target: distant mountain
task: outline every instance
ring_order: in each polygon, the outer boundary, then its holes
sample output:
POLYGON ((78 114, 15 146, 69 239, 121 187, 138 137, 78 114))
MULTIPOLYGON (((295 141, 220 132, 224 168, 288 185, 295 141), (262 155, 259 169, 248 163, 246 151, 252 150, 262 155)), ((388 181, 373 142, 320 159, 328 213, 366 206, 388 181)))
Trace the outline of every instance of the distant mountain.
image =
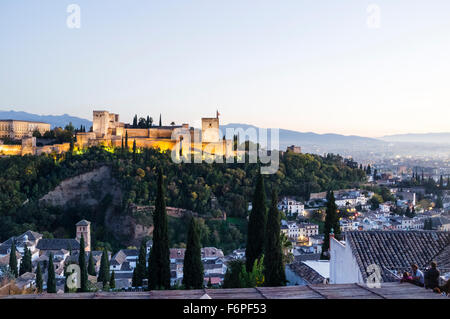
MULTIPOLYGON (((336 134, 319 134, 311 132, 301 132, 283 129, 279 129, 279 135, 280 147, 283 151, 287 146, 294 145, 298 145, 303 147, 307 146, 311 147, 318 146, 338 148, 369 147, 374 147, 387 146, 386 142, 377 139, 352 135, 349 136, 336 134)), ((226 134, 226 128, 235 129, 242 128, 244 131, 248 129, 254 129, 258 132, 259 128, 252 125, 233 123, 229 123, 231 124, 223 125, 220 127, 224 134, 226 134)), ((270 129, 266 129, 268 130, 267 136, 270 137, 270 129)))
MULTIPOLYGON (((333 153, 352 157, 358 161, 372 161, 378 158, 394 157, 398 155, 405 156, 450 156, 450 148, 445 144, 436 144, 437 139, 425 142, 394 141, 350 135, 328 134, 320 134, 309 132, 301 132, 283 129, 279 129, 279 150, 286 150, 286 146, 295 145, 300 146, 303 153, 313 153, 322 155, 325 153, 333 153)), ((242 128, 244 131, 250 128, 255 129, 257 134, 259 128, 255 126, 246 124, 232 123, 220 126, 221 132, 229 138, 233 137, 225 134, 228 127, 232 129, 242 128)), ((275 148, 270 143, 270 129, 268 129, 267 135, 269 148, 275 148)), ((247 137, 246 139, 256 142, 256 139, 247 137)), ((244 138, 245 137, 241 137, 241 142, 244 138)))
POLYGON ((450 132, 448 133, 435 133, 413 134, 401 134, 385 136, 379 138, 384 141, 391 142, 398 142, 421 143, 444 144, 450 144, 450 132))
POLYGON ((82 125, 86 127, 86 130, 89 130, 92 125, 92 122, 88 120, 82 118, 71 116, 67 114, 61 115, 41 115, 29 113, 21 111, 14 111, 0 111, 0 119, 12 119, 17 120, 36 121, 43 122, 51 124, 51 128, 58 127, 64 127, 70 123, 76 128, 78 128, 82 125))

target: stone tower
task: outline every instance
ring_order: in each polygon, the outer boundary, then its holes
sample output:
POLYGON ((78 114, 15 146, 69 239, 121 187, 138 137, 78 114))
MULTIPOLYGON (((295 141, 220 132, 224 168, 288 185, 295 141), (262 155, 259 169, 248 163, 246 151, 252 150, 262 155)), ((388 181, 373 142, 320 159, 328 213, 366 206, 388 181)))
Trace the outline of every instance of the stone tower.
POLYGON ((219 114, 217 111, 217 116, 214 118, 202 118, 202 143, 215 143, 220 142, 221 138, 219 132, 219 114))
POLYGON ((82 220, 76 224, 76 240, 80 241, 82 235, 84 237, 85 245, 85 251, 90 253, 91 249, 91 243, 90 222, 86 220, 82 220))

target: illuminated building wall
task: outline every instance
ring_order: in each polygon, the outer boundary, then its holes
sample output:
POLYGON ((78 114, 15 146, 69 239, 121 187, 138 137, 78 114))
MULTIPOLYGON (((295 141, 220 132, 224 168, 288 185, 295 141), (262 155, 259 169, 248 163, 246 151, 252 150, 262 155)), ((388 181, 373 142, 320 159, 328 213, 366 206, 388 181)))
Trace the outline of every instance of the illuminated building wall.
POLYGON ((43 135, 45 132, 50 131, 51 126, 47 123, 39 122, 28 121, 10 120, 0 120, 0 138, 4 138, 7 137, 13 139, 21 139, 24 137, 31 137, 34 131, 37 130, 43 135))

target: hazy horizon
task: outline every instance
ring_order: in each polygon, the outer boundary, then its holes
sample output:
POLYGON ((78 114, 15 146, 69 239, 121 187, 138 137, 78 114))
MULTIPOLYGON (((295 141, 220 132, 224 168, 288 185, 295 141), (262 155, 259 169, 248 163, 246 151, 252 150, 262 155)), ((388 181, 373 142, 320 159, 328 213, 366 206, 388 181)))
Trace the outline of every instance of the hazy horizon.
POLYGON ((127 1, 49 0, 42 3, 19 0, 4 0, 0 6, 0 35, 2 42, 0 53, 0 109, 52 115, 67 114, 91 120, 93 109, 105 109, 121 115, 121 121, 131 122, 134 115, 143 116, 150 115, 157 121, 161 112, 165 122, 186 123, 198 127, 201 117, 214 116, 217 108, 221 114, 221 123, 244 123, 261 127, 277 127, 293 131, 377 137, 396 134, 444 133, 450 131, 450 100, 448 96, 448 75, 450 71, 450 1, 436 0, 419 2, 378 0, 374 1, 351 0, 344 2, 327 0, 237 1, 127 1), (67 6, 74 3, 80 6, 81 28, 67 28, 67 6), (379 25, 373 25, 373 3, 379 7, 379 25))

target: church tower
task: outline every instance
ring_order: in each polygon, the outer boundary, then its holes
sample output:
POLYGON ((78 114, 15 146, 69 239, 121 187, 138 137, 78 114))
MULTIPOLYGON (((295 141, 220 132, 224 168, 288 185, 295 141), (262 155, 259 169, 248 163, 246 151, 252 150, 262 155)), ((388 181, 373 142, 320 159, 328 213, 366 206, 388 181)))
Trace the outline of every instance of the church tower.
POLYGON ((86 220, 82 220, 76 224, 76 240, 80 241, 82 235, 84 237, 85 245, 85 251, 90 253, 91 249, 91 243, 90 222, 86 220))

